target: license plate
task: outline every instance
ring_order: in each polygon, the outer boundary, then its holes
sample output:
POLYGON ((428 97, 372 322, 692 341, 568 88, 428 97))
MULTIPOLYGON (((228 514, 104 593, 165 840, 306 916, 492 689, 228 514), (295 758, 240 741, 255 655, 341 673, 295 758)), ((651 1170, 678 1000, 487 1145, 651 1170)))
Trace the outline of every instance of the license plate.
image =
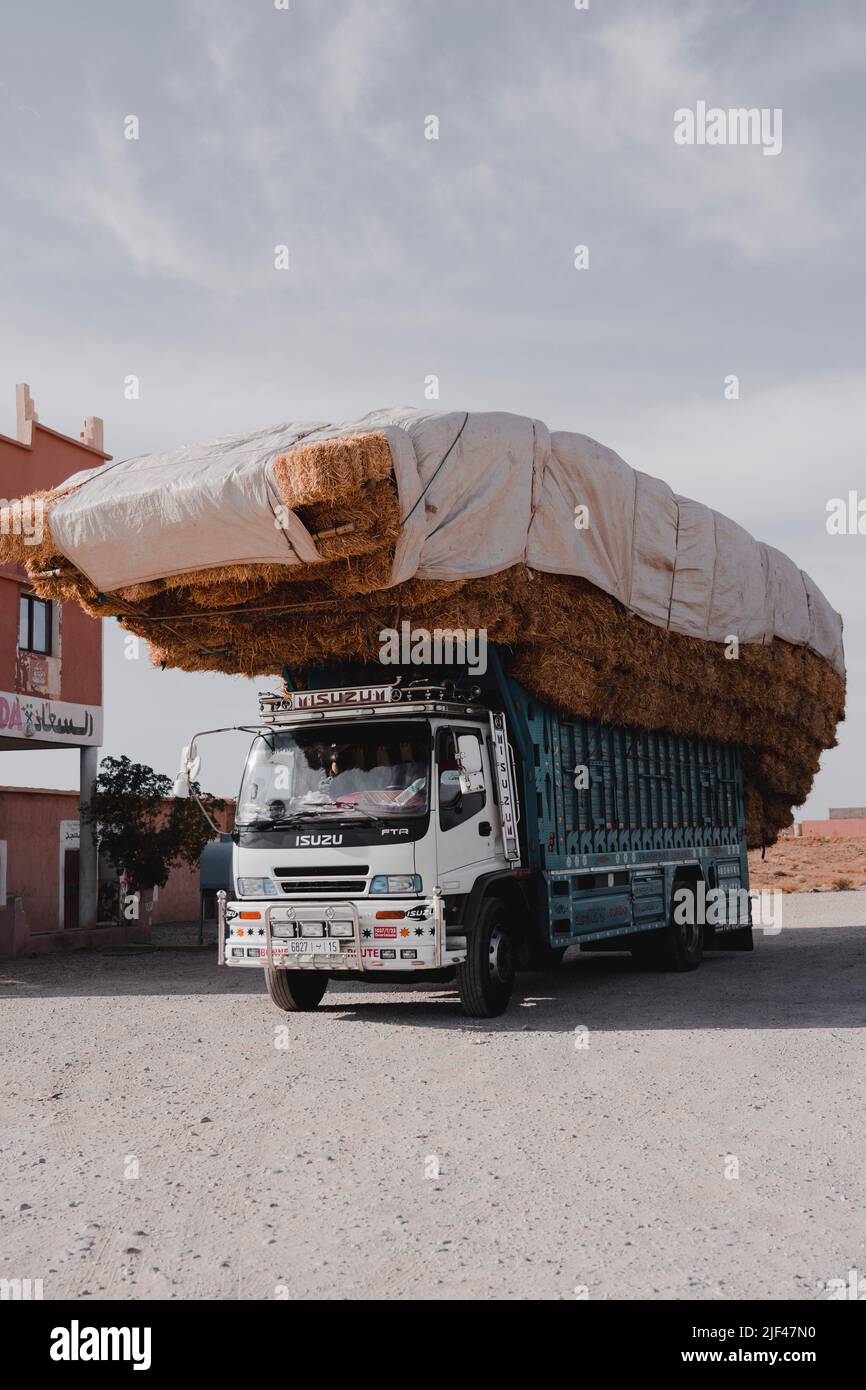
POLYGON ((281 947, 288 950, 288 954, 338 954, 340 949, 340 943, 338 939, 328 938, 299 938, 281 942, 281 947))

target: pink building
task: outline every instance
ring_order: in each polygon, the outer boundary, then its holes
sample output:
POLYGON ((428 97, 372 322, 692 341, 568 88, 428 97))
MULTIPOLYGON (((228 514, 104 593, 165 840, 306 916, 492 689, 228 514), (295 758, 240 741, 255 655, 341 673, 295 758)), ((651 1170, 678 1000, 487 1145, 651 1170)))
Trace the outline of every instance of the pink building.
MULTIPOLYGON (((145 939, 141 922, 118 925, 117 879, 112 866, 100 857, 97 925, 83 932, 78 922, 77 878, 69 869, 70 857, 79 855, 80 827, 78 793, 60 790, 0 786, 0 821, 5 839, 5 886, 0 867, 0 903, 5 889, 5 908, 0 908, 0 956, 18 956, 145 939)), ((172 871, 154 906, 153 923, 196 921, 199 915, 199 868, 182 865, 172 871)), ((229 827, 233 821, 234 803, 227 803, 226 812, 214 814, 217 822, 229 827)))
POLYGON ((798 834, 805 838, 861 838, 866 840, 866 817, 850 817, 834 816, 832 812, 828 820, 805 820, 798 823, 798 834))
MULTIPOLYGON (((65 945, 89 945, 97 916, 97 857, 92 835, 64 839, 63 823, 78 822, 77 802, 88 797, 95 777, 102 734, 102 656, 101 623, 87 616, 78 605, 45 601, 33 593, 26 571, 18 564, 0 564, 0 784, 4 783, 2 753, 6 750, 77 748, 80 754, 80 794, 71 798, 64 792, 64 815, 51 795, 36 795, 12 807, 4 797, 0 806, 0 956, 12 954, 31 931, 66 930, 65 945), (25 914, 20 903, 28 896, 32 909, 25 914), (65 898, 66 912, 58 906, 65 898)), ((50 489, 76 472, 98 466, 110 458, 102 448, 102 422, 96 417, 86 418, 80 439, 64 435, 40 423, 27 385, 16 387, 16 438, 0 435, 0 506, 37 491, 50 489)), ((18 534, 38 539, 43 517, 12 507, 3 512, 3 527, 20 527, 18 534)))

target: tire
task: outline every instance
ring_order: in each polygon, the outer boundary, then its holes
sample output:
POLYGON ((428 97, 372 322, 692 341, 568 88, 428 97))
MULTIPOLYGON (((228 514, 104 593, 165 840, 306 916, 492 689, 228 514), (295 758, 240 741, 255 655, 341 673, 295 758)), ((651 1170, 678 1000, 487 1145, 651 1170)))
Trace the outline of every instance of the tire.
POLYGON ((311 1011, 317 1008, 327 989, 330 978, 328 973, 309 971, 289 971, 282 969, 265 969, 265 975, 268 994, 273 1003, 280 1009, 287 1012, 311 1011))
POLYGON ((630 948, 633 956, 640 961, 653 967, 678 973, 690 972, 698 968, 703 958, 705 929, 703 924, 677 923, 674 919, 674 898, 678 889, 695 887, 691 879, 677 878, 673 883, 670 920, 667 927, 658 932, 647 933, 644 940, 636 943, 630 948))
POLYGON ((457 983, 463 1012, 470 1017, 494 1017, 502 1014, 507 1008, 514 985, 516 959, 512 935, 502 903, 492 897, 484 902, 468 941, 466 962, 456 968, 457 983))

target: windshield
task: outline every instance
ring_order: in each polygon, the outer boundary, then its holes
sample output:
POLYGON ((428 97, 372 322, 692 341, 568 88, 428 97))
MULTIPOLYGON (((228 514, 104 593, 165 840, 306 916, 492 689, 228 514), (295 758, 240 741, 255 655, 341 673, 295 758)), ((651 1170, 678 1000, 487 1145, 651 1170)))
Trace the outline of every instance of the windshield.
POLYGON ((427 814, 430 749, 430 728, 422 721, 383 722, 375 725, 355 724, 307 727, 259 735, 250 749, 238 803, 237 824, 275 823, 298 818, 401 819, 427 814))

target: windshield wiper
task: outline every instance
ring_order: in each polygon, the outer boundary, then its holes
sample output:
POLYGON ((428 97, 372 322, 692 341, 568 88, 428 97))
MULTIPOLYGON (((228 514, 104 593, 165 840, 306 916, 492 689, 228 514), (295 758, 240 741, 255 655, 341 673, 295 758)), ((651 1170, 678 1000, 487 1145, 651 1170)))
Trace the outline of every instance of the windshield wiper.
POLYGON ((239 828, 261 829, 280 828, 297 825, 307 820, 327 815, 340 814, 340 808, 331 802, 327 807, 317 802, 301 811, 295 811, 283 816, 263 818, 239 823, 239 828))
POLYGON ((265 829, 280 828, 297 824, 304 818, 300 814, 294 813, 289 816, 274 818, 260 819, 239 823, 237 829, 254 829, 258 830, 265 829))

